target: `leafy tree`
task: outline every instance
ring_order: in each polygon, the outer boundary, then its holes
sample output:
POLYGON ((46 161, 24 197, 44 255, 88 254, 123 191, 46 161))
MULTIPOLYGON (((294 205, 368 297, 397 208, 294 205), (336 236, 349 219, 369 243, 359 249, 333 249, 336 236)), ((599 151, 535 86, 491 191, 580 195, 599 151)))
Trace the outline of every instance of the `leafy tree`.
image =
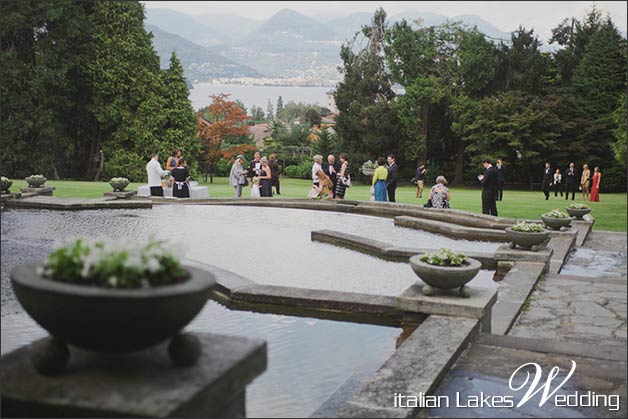
POLYGON ((337 136, 332 130, 328 129, 320 129, 313 134, 316 138, 314 148, 314 152, 323 156, 326 156, 330 154, 334 154, 338 153, 337 143, 337 136))
MULTIPOLYGON (((340 70, 344 75, 343 80, 338 84, 335 95, 335 100, 340 113, 336 119, 336 128, 339 138, 339 148, 349 153, 354 161, 365 160, 372 156, 390 152, 399 156, 399 145, 398 138, 401 134, 399 119, 393 108, 392 102, 395 97, 390 76, 386 68, 384 52, 387 28, 385 11, 380 8, 375 12, 371 24, 363 27, 361 32, 365 45, 354 53, 351 44, 342 45, 340 55, 344 65, 340 70)), ((357 34, 353 41, 357 40, 357 34)))
POLYGON ((217 161, 222 157, 221 146, 232 139, 248 135, 248 129, 247 120, 250 118, 236 102, 227 100, 230 95, 228 94, 211 95, 212 103, 207 107, 199 111, 197 128, 202 147, 201 156, 201 161, 203 162, 206 175, 209 170, 211 178, 211 182, 213 182, 213 168, 217 161))
POLYGON ((317 126, 320 125, 322 118, 318 111, 317 111, 313 109, 309 109, 305 114, 305 121, 310 128, 315 125, 317 126))
POLYGON ((627 137, 627 104, 626 106, 627 98, 625 91, 619 100, 619 105, 612 115, 616 127, 614 131, 615 141, 612 145, 615 156, 618 162, 626 163, 626 157, 628 144, 627 137))

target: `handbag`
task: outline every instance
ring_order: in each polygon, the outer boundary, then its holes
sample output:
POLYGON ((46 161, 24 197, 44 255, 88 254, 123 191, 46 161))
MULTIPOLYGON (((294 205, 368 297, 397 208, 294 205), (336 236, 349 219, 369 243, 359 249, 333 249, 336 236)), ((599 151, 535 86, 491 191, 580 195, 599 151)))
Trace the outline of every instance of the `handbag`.
POLYGON ((348 177, 341 178, 341 180, 342 184, 346 187, 351 187, 352 185, 350 177, 346 176, 348 177))
POLYGON ((248 178, 244 177, 244 182, 242 184, 243 187, 245 187, 249 185, 249 183, 248 178))
POLYGON ((374 196, 375 191, 374 190, 374 186, 371 186, 370 191, 370 195, 374 196))
POLYGON ((309 192, 308 191, 307 197, 313 199, 317 198, 319 196, 320 192, 314 187, 313 186, 309 192))

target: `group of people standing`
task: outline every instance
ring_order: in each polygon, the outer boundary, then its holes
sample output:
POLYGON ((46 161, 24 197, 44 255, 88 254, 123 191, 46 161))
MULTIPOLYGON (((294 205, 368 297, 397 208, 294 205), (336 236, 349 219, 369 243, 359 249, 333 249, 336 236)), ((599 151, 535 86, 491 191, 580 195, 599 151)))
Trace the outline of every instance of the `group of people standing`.
POLYGON ((173 191, 173 197, 182 198, 190 198, 190 176, 187 167, 186 159, 181 158, 181 149, 174 149, 166 164, 166 170, 162 169, 157 151, 151 154, 151 160, 147 163, 146 168, 151 196, 164 196, 164 187, 172 187, 173 191))
POLYGON ((594 202, 599 202, 599 191, 601 176, 600 168, 595 166, 593 175, 592 176, 588 164, 584 164, 580 176, 578 178, 574 162, 570 162, 568 167, 565 172, 564 177, 559 168, 552 169, 550 163, 546 161, 545 165, 542 189, 547 201, 550 195, 550 191, 554 190, 554 196, 557 197, 559 192, 562 198, 564 190, 565 200, 568 200, 570 192, 574 201, 577 188, 581 191, 583 200, 594 202))
POLYGON ((279 168, 276 153, 272 153, 269 160, 266 156, 262 157, 260 152, 256 152, 253 159, 250 163, 248 169, 244 169, 245 159, 244 155, 238 155, 232 165, 229 177, 229 183, 234 189, 235 197, 242 197, 242 188, 249 185, 249 177, 251 185, 251 197, 273 197, 273 187, 276 194, 280 194, 279 168))
POLYGON ((311 171, 312 177, 312 188, 308 194, 309 198, 334 199, 344 199, 346 193, 346 189, 352 186, 349 167, 349 161, 347 153, 340 153, 339 158, 339 162, 336 162, 335 156, 331 154, 327 156, 327 161, 323 163, 323 156, 319 155, 313 156, 313 163, 311 171))

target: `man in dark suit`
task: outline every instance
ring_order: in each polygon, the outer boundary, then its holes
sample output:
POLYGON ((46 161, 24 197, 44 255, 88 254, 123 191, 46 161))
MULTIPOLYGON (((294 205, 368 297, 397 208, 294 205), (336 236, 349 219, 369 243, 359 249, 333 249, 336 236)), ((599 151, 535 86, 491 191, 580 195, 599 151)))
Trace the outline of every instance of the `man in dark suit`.
POLYGON ((483 159, 483 165, 485 169, 484 174, 477 176, 482 185, 482 213, 497 216, 496 198, 498 178, 497 170, 492 165, 489 159, 483 159))
POLYGON ((387 158, 388 166, 387 165, 388 174, 386 182, 387 184, 388 202, 395 202, 395 192, 397 187, 398 171, 398 165, 396 164, 394 156, 390 153, 387 158))
POLYGON ((335 193, 336 187, 338 181, 337 174, 340 170, 340 164, 335 161, 335 156, 331 153, 327 158, 327 162, 322 163, 322 169, 325 174, 329 177, 332 182, 333 186, 331 190, 332 193, 335 193))
POLYGON ((572 202, 575 198, 575 194, 578 184, 578 180, 577 176, 574 162, 570 162, 568 170, 567 168, 565 174, 566 179, 565 183, 566 187, 566 192, 565 199, 568 200, 570 190, 572 194, 572 202))
POLYGON ((260 152, 255 152, 254 157, 254 158, 250 163, 249 169, 248 173, 251 178, 251 184, 252 182, 252 178, 256 176, 259 176, 261 169, 261 154, 260 152))
POLYGON ((497 161, 496 168, 498 174, 497 191, 496 200, 498 201, 502 201, 503 197, 503 188, 505 181, 503 165, 503 163, 502 159, 498 159, 497 161))
POLYGON ((549 162, 546 162, 545 165, 544 175, 542 185, 542 190, 545 195, 545 199, 548 200, 549 198, 550 192, 550 188, 553 182, 553 176, 550 164, 549 162))

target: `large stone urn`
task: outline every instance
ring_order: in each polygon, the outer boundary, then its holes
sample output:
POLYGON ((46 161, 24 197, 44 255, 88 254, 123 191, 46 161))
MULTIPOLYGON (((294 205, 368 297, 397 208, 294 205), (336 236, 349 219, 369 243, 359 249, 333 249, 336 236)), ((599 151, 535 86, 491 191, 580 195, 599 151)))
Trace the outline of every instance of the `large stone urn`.
POLYGON ((69 360, 67 343, 93 352, 121 353, 141 350, 171 339, 169 350, 172 361, 178 365, 189 365, 194 363, 200 354, 200 342, 192 335, 179 333, 203 308, 216 282, 212 274, 194 267, 184 266, 189 276, 187 280, 179 283, 136 289, 118 289, 58 282, 41 276, 37 270, 40 264, 32 263, 15 268, 11 274, 11 281, 17 299, 28 314, 53 337, 39 354, 34 354, 33 362, 38 370, 44 374, 61 372, 69 360))
POLYGON ((113 188, 114 192, 123 192, 125 188, 129 185, 130 181, 126 179, 116 180, 113 179, 109 181, 110 186, 113 188))
POLYGON ((44 185, 47 180, 45 177, 27 177, 25 179, 29 186, 29 187, 34 188, 40 188, 44 185))
POLYGON ((5 178, 0 181, 0 189, 2 193, 9 193, 10 191, 10 187, 11 187, 13 182, 8 179, 5 178))
POLYGON ((549 237, 549 231, 535 232, 522 232, 513 230, 511 226, 510 227, 505 228, 506 237, 510 243, 510 248, 514 249, 518 247, 529 250, 536 251, 540 250, 549 237))
POLYGON ((567 212, 571 217, 575 217, 576 219, 581 220, 583 219, 584 215, 588 214, 591 212, 591 208, 575 208, 567 207, 565 208, 567 212))
POLYGON ((546 227, 553 230, 558 230, 562 231, 566 229, 571 225, 572 217, 567 217, 559 218, 549 217, 542 213, 541 217, 546 227))
POLYGON ((452 266, 442 266, 429 264, 421 260, 422 255, 414 255, 409 260, 411 266, 416 275, 426 284, 422 289, 424 295, 434 295, 435 289, 446 290, 459 289, 459 294, 464 297, 469 297, 469 290, 465 285, 475 277, 481 268, 481 264, 477 259, 467 258, 466 264, 458 267, 452 266))

